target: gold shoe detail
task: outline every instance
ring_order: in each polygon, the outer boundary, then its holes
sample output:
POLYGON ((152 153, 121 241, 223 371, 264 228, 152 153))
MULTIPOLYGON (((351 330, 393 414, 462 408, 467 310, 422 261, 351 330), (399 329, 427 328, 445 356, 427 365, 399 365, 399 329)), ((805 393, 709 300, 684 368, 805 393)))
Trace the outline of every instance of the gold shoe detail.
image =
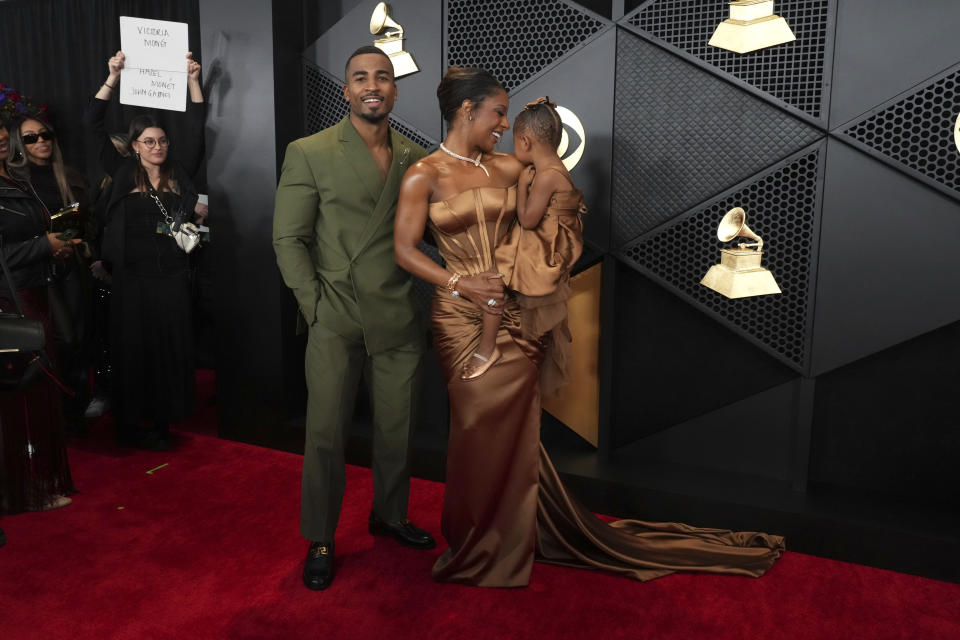
POLYGON ((478 378, 488 371, 496 362, 501 356, 499 349, 495 347, 492 353, 486 358, 478 353, 474 352, 469 360, 464 363, 462 372, 460 377, 464 380, 470 380, 478 378), (475 363, 479 360, 479 364, 475 363))

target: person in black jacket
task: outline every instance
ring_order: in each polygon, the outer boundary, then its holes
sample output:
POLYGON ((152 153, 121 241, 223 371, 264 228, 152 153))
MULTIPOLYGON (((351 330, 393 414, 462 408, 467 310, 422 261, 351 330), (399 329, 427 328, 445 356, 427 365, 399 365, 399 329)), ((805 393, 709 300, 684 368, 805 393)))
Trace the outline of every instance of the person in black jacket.
MULTIPOLYGON (((67 456, 60 391, 49 377, 42 376, 22 390, 0 392, 0 425, 3 455, 0 483, 2 510, 8 513, 56 508, 70 504, 69 494, 74 492, 67 456)), ((29 183, 15 178, 7 165, 9 153, 9 131, 0 127, 0 234, 3 256, 10 271, 10 282, 0 271, 0 310, 5 313, 17 313, 12 291, 17 292, 24 314, 43 323, 49 349, 53 326, 48 300, 48 288, 52 280, 53 264, 70 258, 79 239, 65 240, 50 232, 50 219, 47 211, 29 183)))
POLYGON ((194 389, 192 311, 189 256, 176 243, 170 231, 191 220, 198 196, 191 179, 202 161, 203 97, 199 81, 200 65, 187 53, 189 99, 185 115, 190 132, 174 145, 155 116, 147 115, 136 116, 128 129, 129 158, 117 152, 104 126, 104 115, 125 63, 122 51, 108 60, 109 75, 87 107, 83 121, 97 143, 97 153, 103 170, 112 177, 102 213, 104 226, 101 253, 112 278, 110 337, 114 368, 113 405, 119 443, 128 444, 140 442, 152 448, 167 448, 170 422, 188 417, 193 411, 194 389), (150 430, 144 435, 138 431, 139 422, 150 422, 150 430))
MULTIPOLYGON (((63 403, 67 432, 73 434, 85 433, 84 412, 89 400, 89 359, 88 339, 93 291, 89 268, 90 246, 86 240, 93 240, 90 227, 77 218, 69 225, 86 241, 75 249, 72 258, 55 264, 52 282, 49 289, 51 310, 55 318, 55 336, 59 368, 65 382, 72 392, 63 396, 63 403)), ((77 203, 84 218, 88 207, 85 180, 82 174, 66 165, 53 128, 50 123, 31 117, 27 117, 10 124, 11 159, 8 165, 17 178, 29 183, 50 214, 77 203)))

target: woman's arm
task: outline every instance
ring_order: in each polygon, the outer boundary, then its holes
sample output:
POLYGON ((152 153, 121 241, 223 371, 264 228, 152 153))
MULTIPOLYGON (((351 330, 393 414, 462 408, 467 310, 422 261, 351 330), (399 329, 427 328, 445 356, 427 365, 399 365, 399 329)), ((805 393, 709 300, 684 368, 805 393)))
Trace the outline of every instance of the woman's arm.
POLYGON ((200 80, 201 65, 192 59, 192 52, 187 52, 188 89, 190 98, 187 104, 185 115, 186 123, 185 140, 178 141, 177 154, 178 159, 189 176, 193 178, 198 171, 203 160, 204 148, 204 129, 206 110, 200 80))
POLYGON ((108 60, 108 75, 106 81, 99 87, 95 97, 100 100, 108 101, 118 88, 120 79, 120 72, 124 66, 125 56, 122 51, 118 51, 115 55, 108 60))
MULTIPOLYGON (((399 266, 423 280, 436 285, 445 286, 452 274, 440 266, 417 248, 423 237, 428 216, 429 203, 436 177, 433 169, 423 162, 419 162, 408 170, 401 185, 394 227, 394 243, 396 260, 399 266)), ((473 276, 461 276, 456 284, 456 290, 463 296, 486 311, 498 313, 500 309, 488 309, 486 301, 492 298, 501 303, 504 297, 502 280, 497 276, 480 274, 473 276)))
MULTIPOLYGON (((61 240, 53 233, 44 233, 19 242, 2 242, 2 252, 4 259, 11 270, 19 269, 33 264, 46 262, 52 257, 59 259, 65 259, 72 254, 74 246, 79 243, 82 239, 61 240)), ((0 225, 0 239, 9 229, 9 225, 0 225)))
POLYGON ((84 112, 82 120, 87 138, 87 143, 92 153, 97 159, 103 171, 111 176, 123 161, 123 157, 117 151, 109 137, 104 124, 105 115, 111 96, 118 87, 120 72, 124 65, 124 54, 119 50, 115 55, 108 60, 108 75, 105 83, 100 86, 96 94, 89 102, 84 112))

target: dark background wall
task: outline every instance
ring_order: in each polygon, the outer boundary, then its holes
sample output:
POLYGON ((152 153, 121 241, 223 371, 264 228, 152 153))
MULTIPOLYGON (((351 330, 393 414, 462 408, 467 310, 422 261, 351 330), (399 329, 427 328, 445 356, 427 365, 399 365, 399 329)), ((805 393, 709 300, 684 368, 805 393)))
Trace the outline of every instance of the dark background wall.
MULTIPOLYGON (((596 451, 546 415, 543 436, 565 476, 595 507, 648 518, 676 518, 704 525, 758 528, 786 533, 795 548, 958 580, 931 543, 957 550, 959 475, 950 463, 960 452, 957 405, 948 390, 960 382, 955 364, 958 342, 957 252, 951 249, 960 223, 960 153, 953 143, 953 123, 960 112, 960 44, 943 25, 960 19, 960 9, 938 3, 918 11, 892 0, 779 0, 775 6, 797 34, 796 42, 739 56, 705 44, 718 23, 728 15, 728 3, 663 0, 612 2, 436 0, 392 2, 393 17, 407 28, 407 47, 425 70, 401 80, 395 121, 430 147, 440 131, 433 92, 442 69, 451 64, 485 66, 501 79, 511 94, 511 118, 525 102, 545 93, 577 113, 587 130, 587 155, 572 174, 590 201, 588 261, 605 263, 600 446, 596 451), (698 283, 720 254, 715 225, 734 205, 746 208, 749 225, 766 240, 765 262, 783 289, 783 295, 729 301, 698 283), (440 19, 440 38, 433 35, 425 11, 440 19), (910 53, 899 56, 890 42, 904 42, 910 53)), ((360 3, 304 51, 305 134, 333 124, 344 112, 338 97, 342 60, 365 34, 372 6, 360 3)), ((442 430, 425 427, 437 435, 431 449, 442 451, 442 430)))
MULTIPOLYGON (((797 34, 798 41, 740 56, 705 44, 728 10, 726 2, 655 0, 626 2, 409 0, 391 3, 394 17, 408 29, 407 46, 425 71, 401 80, 395 125, 428 148, 442 136, 433 90, 447 64, 484 64, 509 86, 512 118, 525 101, 546 94, 577 112, 587 131, 587 154, 573 174, 591 202, 586 263, 603 262, 600 447, 596 450, 546 415, 542 436, 567 481, 594 509, 622 515, 786 534, 792 549, 949 579, 960 576, 943 554, 960 552, 958 368, 960 304, 956 281, 960 258, 953 241, 960 230, 960 156, 951 133, 960 108, 960 42, 952 33, 960 8, 951 3, 906 4, 893 0, 780 0, 775 5, 797 34), (730 301, 697 284, 720 254, 714 231, 723 212, 740 205, 768 247, 765 259, 784 295, 730 301)), ((81 158, 70 120, 103 77, 120 13, 189 21, 197 35, 210 104, 207 144, 215 243, 210 249, 216 284, 218 386, 222 436, 294 450, 302 446, 302 341, 294 334, 295 306, 277 274, 269 238, 276 173, 287 142, 332 124, 344 114, 339 82, 345 55, 372 39, 366 28, 374 3, 278 0, 236 4, 219 0, 178 3, 37 1, 0 4, 3 20, 40 20, 72 47, 69 61, 21 39, 3 39, 0 80, 50 104, 71 158, 81 158), (61 26, 69 18, 89 31, 61 26)), ((439 478, 444 465, 446 398, 435 368, 424 387, 424 420, 415 438, 414 473, 439 478)), ((354 462, 364 463, 368 438, 363 405, 349 446, 354 462)), ((425 310, 429 291, 418 289, 425 310)))

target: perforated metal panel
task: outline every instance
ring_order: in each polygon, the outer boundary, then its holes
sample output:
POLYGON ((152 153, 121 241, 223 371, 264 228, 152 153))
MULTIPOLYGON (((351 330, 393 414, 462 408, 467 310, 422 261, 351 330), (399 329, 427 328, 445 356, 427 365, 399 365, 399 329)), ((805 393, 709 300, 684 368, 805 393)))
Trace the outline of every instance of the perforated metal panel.
POLYGON ((842 132, 900 164, 928 178, 938 186, 960 197, 960 155, 954 139, 954 128, 960 109, 960 68, 884 108, 878 112, 855 122, 842 132))
POLYGON ((823 137, 822 132, 763 100, 626 31, 620 31, 618 42, 614 136, 612 231, 614 246, 619 246, 734 185, 823 137))
POLYGON ((489 70, 509 92, 603 28, 606 23, 566 3, 554 0, 499 1, 495 0, 446 0, 446 15, 447 64, 451 66, 476 66, 489 70))
MULTIPOLYGON (((305 105, 304 114, 305 122, 304 135, 309 135, 334 125, 348 114, 349 108, 343 96, 343 82, 313 64, 304 61, 304 87, 305 105)), ((437 142, 395 116, 390 116, 391 127, 425 149, 431 149, 437 146, 437 142)))
POLYGON ((652 35, 762 90, 816 118, 821 118, 824 96, 823 85, 828 38, 832 37, 828 27, 829 0, 776 0, 774 10, 785 19, 797 37, 796 41, 744 54, 740 54, 709 46, 708 42, 719 23, 729 17, 729 3, 720 1, 684 0, 654 0, 643 5, 625 19, 626 23, 652 35))
POLYGON ((304 134, 309 135, 334 125, 346 116, 348 112, 348 106, 343 97, 343 83, 323 72, 317 66, 304 62, 305 106, 304 112, 305 122, 304 134))
POLYGON ((819 209, 817 201, 819 164, 823 155, 823 142, 736 191, 682 216, 623 250, 620 255, 630 264, 723 319, 731 326, 767 349, 795 369, 802 370, 808 359, 807 328, 811 311, 810 303, 814 242, 819 221, 819 209), (772 272, 783 293, 779 294, 731 300, 699 284, 709 267, 719 262, 721 245, 716 236, 717 227, 723 215, 736 205, 745 208, 747 225, 765 240, 763 265, 772 272))

